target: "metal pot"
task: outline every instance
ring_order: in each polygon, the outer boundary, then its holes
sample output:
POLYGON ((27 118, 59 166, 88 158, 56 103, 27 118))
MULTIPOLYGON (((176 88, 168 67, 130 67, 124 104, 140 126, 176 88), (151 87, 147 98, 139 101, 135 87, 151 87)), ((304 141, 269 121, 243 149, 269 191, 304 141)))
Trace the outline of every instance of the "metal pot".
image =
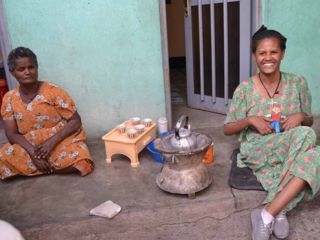
POLYGON ((155 148, 161 153, 165 161, 161 172, 157 176, 156 181, 158 186, 162 189, 171 193, 188 194, 189 196, 208 187, 212 181, 212 177, 208 169, 202 162, 202 160, 207 150, 212 143, 211 138, 203 134, 192 132, 190 130, 190 126, 188 123, 188 116, 182 115, 176 124, 175 128, 175 132, 156 139, 154 143, 155 148))

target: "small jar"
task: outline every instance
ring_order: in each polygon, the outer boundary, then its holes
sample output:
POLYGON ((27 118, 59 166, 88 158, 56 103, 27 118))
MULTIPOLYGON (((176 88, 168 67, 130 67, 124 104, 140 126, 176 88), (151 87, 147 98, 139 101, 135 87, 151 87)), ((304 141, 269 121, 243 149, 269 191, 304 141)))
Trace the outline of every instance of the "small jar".
POLYGON ((166 132, 168 132, 168 122, 166 118, 164 117, 162 117, 158 119, 158 130, 159 134, 166 132))

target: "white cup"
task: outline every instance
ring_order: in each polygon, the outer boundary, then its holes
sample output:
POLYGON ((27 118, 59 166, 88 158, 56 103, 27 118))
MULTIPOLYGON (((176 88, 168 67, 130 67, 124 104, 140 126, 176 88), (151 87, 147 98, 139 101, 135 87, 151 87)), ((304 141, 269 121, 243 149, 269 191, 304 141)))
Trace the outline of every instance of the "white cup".
POLYGON ((142 123, 143 121, 143 123, 146 127, 150 127, 152 124, 152 119, 150 118, 147 118, 143 119, 142 123))
POLYGON ((129 128, 127 128, 127 136, 130 138, 135 138, 137 135, 137 130, 135 128, 131 127, 129 128))
POLYGON ((122 134, 123 133, 125 133, 126 128, 125 124, 119 124, 119 126, 118 124, 116 128, 118 132, 122 134))
POLYGON ((130 120, 133 126, 134 125, 138 125, 139 124, 141 119, 138 117, 133 117, 131 118, 130 119, 130 120))
POLYGON ((144 133, 145 125, 141 124, 138 125, 135 125, 135 129, 136 129, 138 134, 141 134, 143 131, 144 133))

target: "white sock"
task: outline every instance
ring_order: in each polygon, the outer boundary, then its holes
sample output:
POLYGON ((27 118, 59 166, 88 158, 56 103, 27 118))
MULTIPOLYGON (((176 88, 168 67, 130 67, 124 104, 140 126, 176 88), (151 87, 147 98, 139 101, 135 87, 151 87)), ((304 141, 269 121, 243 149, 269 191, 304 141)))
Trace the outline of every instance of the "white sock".
POLYGON ((274 219, 274 218, 264 207, 261 212, 261 214, 264 224, 267 225, 271 223, 274 219))

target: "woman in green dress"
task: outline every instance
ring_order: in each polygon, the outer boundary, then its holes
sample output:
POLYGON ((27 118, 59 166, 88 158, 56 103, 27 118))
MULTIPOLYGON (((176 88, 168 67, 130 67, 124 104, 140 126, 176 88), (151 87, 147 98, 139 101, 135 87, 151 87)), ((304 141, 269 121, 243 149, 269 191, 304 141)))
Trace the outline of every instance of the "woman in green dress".
POLYGON ((267 192, 266 205, 261 209, 256 209, 251 213, 252 231, 252 238, 256 240, 269 239, 272 232, 278 239, 283 239, 289 236, 289 225, 285 214, 292 209, 305 197, 312 197, 319 191, 320 177, 320 147, 316 145, 316 135, 311 126, 313 122, 311 111, 311 94, 306 80, 294 74, 281 72, 280 65, 285 54, 286 44, 286 38, 280 33, 262 26, 252 37, 252 55, 260 71, 249 79, 242 82, 235 91, 224 126, 224 133, 227 135, 240 134, 240 153, 238 157, 238 167, 249 166, 267 192), (274 128, 278 123, 282 131, 278 132, 274 128))

